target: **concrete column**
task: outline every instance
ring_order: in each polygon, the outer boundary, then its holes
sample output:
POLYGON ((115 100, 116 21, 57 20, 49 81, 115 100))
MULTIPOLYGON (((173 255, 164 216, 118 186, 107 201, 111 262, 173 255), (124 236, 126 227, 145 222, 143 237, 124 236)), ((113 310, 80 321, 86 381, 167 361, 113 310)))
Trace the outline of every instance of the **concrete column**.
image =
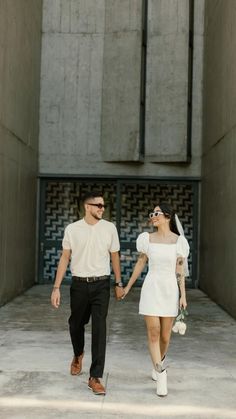
POLYGON ((81 161, 87 161, 100 155, 101 111, 102 85, 103 53, 105 14, 105 0, 65 0, 61 1, 55 0, 44 0, 42 51, 41 86, 40 129, 40 160, 44 162, 44 165, 53 167, 52 171, 58 172, 62 166, 65 173, 69 173, 72 163, 78 171, 81 161))
POLYGON ((140 157, 140 94, 141 60, 142 24, 142 0, 124 0, 120 1, 112 0, 106 0, 106 19, 105 32, 103 78, 102 111, 101 152, 104 161, 139 161, 140 157))
POLYGON ((157 162, 187 162, 187 117, 188 95, 188 64, 189 42, 189 0, 149 0, 148 5, 148 34, 147 57, 146 113, 145 157, 150 161, 157 162))

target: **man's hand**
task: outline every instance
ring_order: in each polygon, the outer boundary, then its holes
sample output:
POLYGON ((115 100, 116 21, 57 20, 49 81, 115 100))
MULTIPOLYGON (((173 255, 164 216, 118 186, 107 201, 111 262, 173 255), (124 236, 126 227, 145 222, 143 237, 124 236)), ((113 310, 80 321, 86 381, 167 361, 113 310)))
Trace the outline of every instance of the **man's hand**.
POLYGON ((60 304, 60 292, 59 288, 55 288, 52 290, 51 299, 51 303, 54 308, 58 308, 60 304))
POLYGON ((116 300, 121 300, 123 298, 124 294, 124 289, 123 287, 115 286, 115 294, 116 300))

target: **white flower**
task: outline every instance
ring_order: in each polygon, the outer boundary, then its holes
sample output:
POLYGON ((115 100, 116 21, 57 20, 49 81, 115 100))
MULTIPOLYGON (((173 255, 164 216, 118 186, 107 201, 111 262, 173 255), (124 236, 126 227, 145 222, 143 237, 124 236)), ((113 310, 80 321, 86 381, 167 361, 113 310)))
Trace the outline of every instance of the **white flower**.
POLYGON ((179 330, 179 334, 184 335, 186 331, 187 326, 184 322, 180 322, 180 324, 178 328, 179 330))
POLYGON ((173 327, 172 326, 172 331, 176 333, 180 332, 179 331, 179 328, 182 322, 180 321, 176 321, 173 327))
POLYGON ((180 333, 178 334, 184 335, 186 331, 187 325, 182 321, 176 321, 173 327, 172 326, 172 331, 175 333, 180 333))
POLYGON ((186 315, 187 317, 188 313, 186 309, 180 308, 179 313, 176 318, 175 321, 174 326, 173 324, 172 331, 175 333, 179 333, 180 335, 184 335, 186 331, 187 327, 186 323, 184 321, 186 315))
POLYGON ((177 327, 175 323, 173 327, 172 326, 172 330, 174 333, 178 333, 178 329, 179 331, 178 327, 178 325, 177 327))

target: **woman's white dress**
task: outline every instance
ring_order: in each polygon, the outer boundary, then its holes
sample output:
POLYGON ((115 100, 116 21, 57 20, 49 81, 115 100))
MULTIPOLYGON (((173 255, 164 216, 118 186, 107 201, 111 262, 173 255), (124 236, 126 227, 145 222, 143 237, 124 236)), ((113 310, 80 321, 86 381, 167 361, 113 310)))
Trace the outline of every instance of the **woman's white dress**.
POLYGON ((176 262, 178 257, 182 257, 187 258, 189 253, 189 246, 185 237, 181 235, 178 237, 177 242, 173 244, 153 243, 149 241, 149 232, 144 232, 138 236, 136 244, 138 252, 142 252, 148 256, 148 272, 142 285, 139 307, 139 314, 145 315, 165 317, 176 317, 178 313, 179 294, 176 276, 176 262))

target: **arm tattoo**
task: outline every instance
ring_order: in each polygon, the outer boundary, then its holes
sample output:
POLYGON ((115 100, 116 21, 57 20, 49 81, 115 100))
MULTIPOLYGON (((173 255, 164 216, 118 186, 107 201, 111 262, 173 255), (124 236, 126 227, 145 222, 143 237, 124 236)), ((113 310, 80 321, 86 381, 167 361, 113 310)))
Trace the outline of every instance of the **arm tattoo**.
POLYGON ((180 284, 181 279, 182 275, 181 274, 177 272, 176 275, 178 285, 179 284, 180 284))
POLYGON ((177 272, 176 275, 177 281, 179 288, 184 282, 184 275, 180 273, 177 272))

